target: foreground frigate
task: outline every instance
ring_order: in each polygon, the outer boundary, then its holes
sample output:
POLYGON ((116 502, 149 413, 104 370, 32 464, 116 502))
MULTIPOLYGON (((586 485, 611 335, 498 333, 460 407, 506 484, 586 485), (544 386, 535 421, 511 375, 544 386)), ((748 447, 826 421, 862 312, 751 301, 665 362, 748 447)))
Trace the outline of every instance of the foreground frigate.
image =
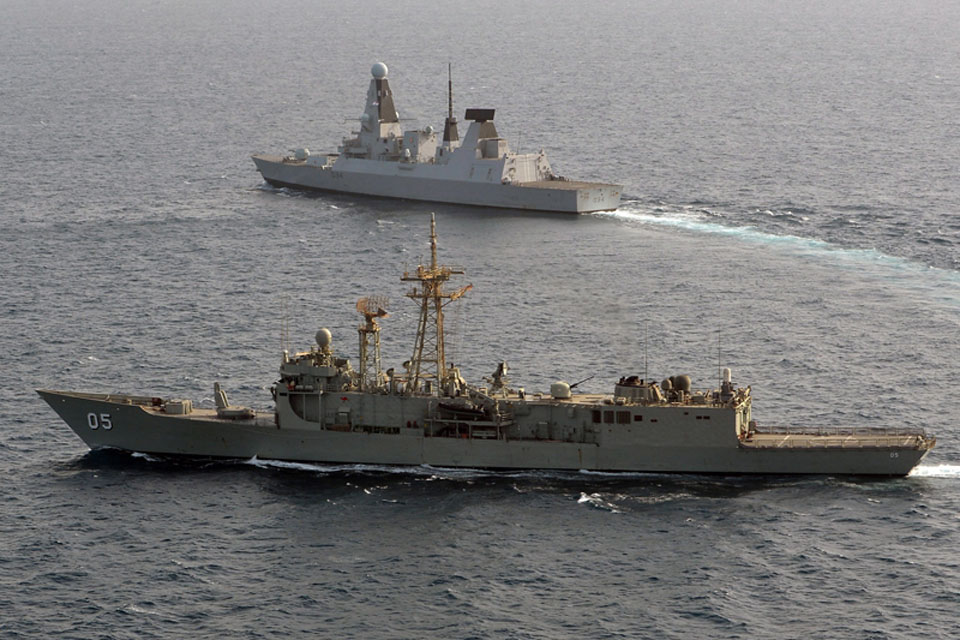
POLYGON ((507 364, 501 362, 484 386, 468 384, 444 356, 444 306, 468 293, 470 285, 446 292, 445 283, 463 270, 438 264, 435 224, 431 221, 431 261, 400 278, 413 286, 406 294, 421 308, 412 358, 399 370, 381 368, 379 319, 387 315, 384 298, 361 298, 356 307, 364 319, 359 328, 359 367, 334 353, 330 331, 321 328, 311 349, 291 356, 284 350, 278 380, 272 389, 276 409, 264 412, 230 404, 218 383, 214 389, 216 408, 196 408, 190 400, 134 395, 37 390, 41 396, 91 448, 106 447, 144 453, 298 461, 476 468, 721 473, 906 475, 935 444, 934 438, 917 429, 845 428, 761 428, 752 417, 751 387, 735 387, 726 368, 717 388, 694 392, 686 375, 671 376, 658 384, 632 375, 617 380, 612 394, 577 394, 565 381, 552 384, 549 393, 531 393, 509 387, 507 364))
POLYGON ((312 154, 305 148, 296 149, 290 157, 258 154, 252 157, 264 180, 273 186, 491 207, 577 213, 617 209, 622 188, 618 185, 567 180, 554 174, 544 152, 525 154, 511 152, 506 140, 499 136, 493 121, 495 109, 466 109, 465 119, 471 123, 461 141, 453 113, 452 88, 448 96, 448 113, 441 142, 433 127, 402 131, 384 64, 376 63, 373 68, 364 111, 360 119, 360 130, 344 140, 336 153, 312 154))

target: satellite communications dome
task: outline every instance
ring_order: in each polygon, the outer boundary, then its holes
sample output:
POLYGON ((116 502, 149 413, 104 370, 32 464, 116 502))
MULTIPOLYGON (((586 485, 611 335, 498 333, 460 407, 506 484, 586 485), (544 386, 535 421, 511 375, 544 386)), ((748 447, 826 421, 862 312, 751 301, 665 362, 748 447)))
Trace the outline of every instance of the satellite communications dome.
POLYGON ((388 72, 388 67, 384 63, 380 62, 376 62, 371 69, 372 76, 376 79, 382 79, 386 77, 388 72))
POLYGON ((316 334, 315 336, 318 346, 322 348, 330 345, 332 341, 332 335, 330 331, 325 328, 321 328, 316 334))

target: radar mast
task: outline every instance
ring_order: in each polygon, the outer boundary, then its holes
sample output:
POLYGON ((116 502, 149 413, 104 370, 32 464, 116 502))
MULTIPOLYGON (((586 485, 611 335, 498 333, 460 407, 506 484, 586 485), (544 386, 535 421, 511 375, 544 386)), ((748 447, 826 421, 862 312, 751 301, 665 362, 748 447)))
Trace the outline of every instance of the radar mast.
POLYGON ((449 150, 459 145, 456 144, 459 140, 457 124, 457 120, 453 112, 452 83, 452 64, 448 62, 448 115, 445 121, 444 129, 443 146, 449 150))
POLYGON ((405 295, 420 304, 420 313, 413 355, 409 362, 407 389, 410 394, 420 390, 421 382, 426 383, 426 391, 437 394, 450 373, 445 359, 443 309, 447 304, 462 297, 473 285, 468 285, 447 294, 442 288, 452 275, 465 273, 462 268, 437 265, 437 237, 435 229, 435 214, 431 214, 431 261, 429 266, 418 265, 415 273, 404 272, 401 281, 420 282, 420 287, 415 286, 405 295))
POLYGON ((356 310, 364 316, 364 323, 358 327, 360 359, 359 365, 360 386, 362 390, 369 390, 380 386, 383 377, 381 363, 380 336, 380 327, 376 319, 388 317, 386 309, 389 300, 383 296, 361 297, 356 304, 356 310))

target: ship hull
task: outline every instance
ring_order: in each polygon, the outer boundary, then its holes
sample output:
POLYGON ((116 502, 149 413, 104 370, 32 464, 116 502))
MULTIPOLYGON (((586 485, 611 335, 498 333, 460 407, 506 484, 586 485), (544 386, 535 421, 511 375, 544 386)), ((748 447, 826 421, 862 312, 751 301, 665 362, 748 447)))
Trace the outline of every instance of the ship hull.
POLYGON ((122 398, 43 390, 37 391, 91 449, 109 448, 153 454, 235 458, 258 458, 304 462, 482 468, 506 470, 529 469, 577 470, 616 472, 755 474, 806 474, 904 476, 924 457, 927 448, 885 446, 853 448, 815 447, 783 449, 745 446, 735 440, 728 444, 698 445, 679 432, 675 442, 652 445, 642 440, 612 444, 523 439, 476 439, 425 436, 422 429, 402 428, 385 433, 323 429, 306 423, 280 428, 273 413, 258 413, 253 419, 239 420, 220 419, 213 410, 199 410, 184 416, 168 415, 122 398))
POLYGON ((344 162, 345 167, 323 167, 302 162, 289 162, 277 156, 255 155, 253 159, 264 180, 273 186, 309 190, 500 208, 571 213, 583 213, 614 210, 619 206, 621 186, 617 185, 562 180, 508 184, 469 179, 465 176, 444 176, 453 172, 442 165, 356 160, 344 162))

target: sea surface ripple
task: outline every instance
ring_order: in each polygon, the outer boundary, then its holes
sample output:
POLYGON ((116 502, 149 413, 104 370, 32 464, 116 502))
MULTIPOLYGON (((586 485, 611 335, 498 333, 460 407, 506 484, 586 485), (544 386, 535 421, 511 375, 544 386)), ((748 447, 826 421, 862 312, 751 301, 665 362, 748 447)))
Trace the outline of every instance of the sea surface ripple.
POLYGON ((0 638, 99 638, 769 638, 905 640, 960 637, 960 451, 954 383, 960 378, 960 118, 960 4, 940 2, 700 0, 592 3, 487 0, 442 8, 426 1, 340 3, 6 0, 0 25, 0 230, 0 425, 0 638), (331 328, 338 352, 355 358, 356 299, 374 293, 392 298, 384 324, 384 362, 409 359, 416 317, 398 275, 428 252, 429 213, 437 215, 441 259, 464 266, 472 291, 446 316, 452 357, 474 383, 508 360, 514 384, 532 391, 591 376, 583 390, 603 392, 622 374, 690 374, 699 388, 714 385, 718 359, 752 390, 760 423, 924 428, 937 436, 938 446, 909 477, 896 479, 516 472, 287 463, 269 460, 187 460, 87 449, 33 392, 41 387, 182 396, 211 407, 215 380, 239 403, 268 409, 286 324, 293 348, 307 348, 321 325, 331 328), (616 213, 565 216, 303 194, 264 186, 248 155, 302 147, 332 151, 360 116, 370 64, 386 61, 403 124, 438 127, 446 110, 446 62, 453 63, 455 108, 496 107, 499 132, 524 152, 544 148, 557 171, 571 177, 622 182, 626 199, 616 213))

